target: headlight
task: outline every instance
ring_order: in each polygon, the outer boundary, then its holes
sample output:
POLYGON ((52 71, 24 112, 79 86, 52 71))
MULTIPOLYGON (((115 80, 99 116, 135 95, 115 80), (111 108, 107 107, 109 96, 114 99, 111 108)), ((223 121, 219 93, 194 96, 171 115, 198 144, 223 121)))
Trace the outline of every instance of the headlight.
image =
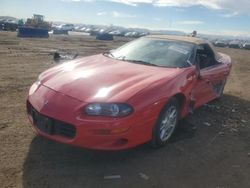
POLYGON ((119 117, 123 117, 128 115, 133 112, 132 106, 131 108, 128 104, 116 103, 94 103, 87 105, 85 108, 85 113, 89 115, 98 116, 104 116, 119 117))

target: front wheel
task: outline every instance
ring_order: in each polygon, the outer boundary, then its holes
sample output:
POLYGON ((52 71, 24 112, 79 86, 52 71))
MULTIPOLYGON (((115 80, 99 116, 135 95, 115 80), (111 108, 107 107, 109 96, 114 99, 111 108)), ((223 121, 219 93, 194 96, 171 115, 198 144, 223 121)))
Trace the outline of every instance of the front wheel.
POLYGON ((176 98, 172 98, 163 109, 159 116, 159 117, 155 126, 153 130, 152 141, 152 145, 155 147, 159 147, 165 145, 170 139, 173 135, 178 123, 179 115, 179 104, 177 99, 176 98))

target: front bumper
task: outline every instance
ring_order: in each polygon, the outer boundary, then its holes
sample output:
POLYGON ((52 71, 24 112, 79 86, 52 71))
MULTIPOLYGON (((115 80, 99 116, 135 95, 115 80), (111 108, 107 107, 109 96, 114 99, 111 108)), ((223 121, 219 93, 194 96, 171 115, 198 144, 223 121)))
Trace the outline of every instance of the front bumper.
POLYGON ((82 115, 81 110, 86 104, 80 101, 52 90, 44 86, 40 85, 36 90, 36 91, 29 94, 27 102, 27 108, 28 116, 37 134, 52 140, 66 144, 92 149, 105 150, 121 150, 137 146, 150 140, 152 135, 152 127, 155 122, 155 118, 143 118, 142 114, 134 112, 134 113, 126 117, 120 118, 94 117, 86 116, 82 115), (46 128, 46 122, 41 123, 36 119, 34 119, 34 112, 41 117, 54 126, 46 128))

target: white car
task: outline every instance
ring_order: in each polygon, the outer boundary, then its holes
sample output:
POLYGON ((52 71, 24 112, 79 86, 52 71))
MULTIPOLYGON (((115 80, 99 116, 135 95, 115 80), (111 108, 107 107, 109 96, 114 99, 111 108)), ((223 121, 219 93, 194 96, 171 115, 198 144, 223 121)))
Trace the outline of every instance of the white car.
POLYGON ((56 29, 61 30, 65 30, 70 31, 74 30, 74 25, 72 24, 62 24, 64 25, 57 26, 56 29))

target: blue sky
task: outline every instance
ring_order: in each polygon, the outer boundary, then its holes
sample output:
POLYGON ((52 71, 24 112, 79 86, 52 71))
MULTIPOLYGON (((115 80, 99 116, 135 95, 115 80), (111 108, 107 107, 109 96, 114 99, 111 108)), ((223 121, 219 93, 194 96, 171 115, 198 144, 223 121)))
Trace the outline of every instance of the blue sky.
POLYGON ((48 21, 61 21, 77 23, 118 25, 130 27, 142 27, 152 29, 163 29, 178 30, 188 32, 195 30, 201 33, 228 35, 246 35, 250 36, 250 0, 164 0, 23 0, 0 0, 0 15, 5 16, 12 16, 20 18, 24 18, 31 17, 33 13, 43 14, 48 21))

